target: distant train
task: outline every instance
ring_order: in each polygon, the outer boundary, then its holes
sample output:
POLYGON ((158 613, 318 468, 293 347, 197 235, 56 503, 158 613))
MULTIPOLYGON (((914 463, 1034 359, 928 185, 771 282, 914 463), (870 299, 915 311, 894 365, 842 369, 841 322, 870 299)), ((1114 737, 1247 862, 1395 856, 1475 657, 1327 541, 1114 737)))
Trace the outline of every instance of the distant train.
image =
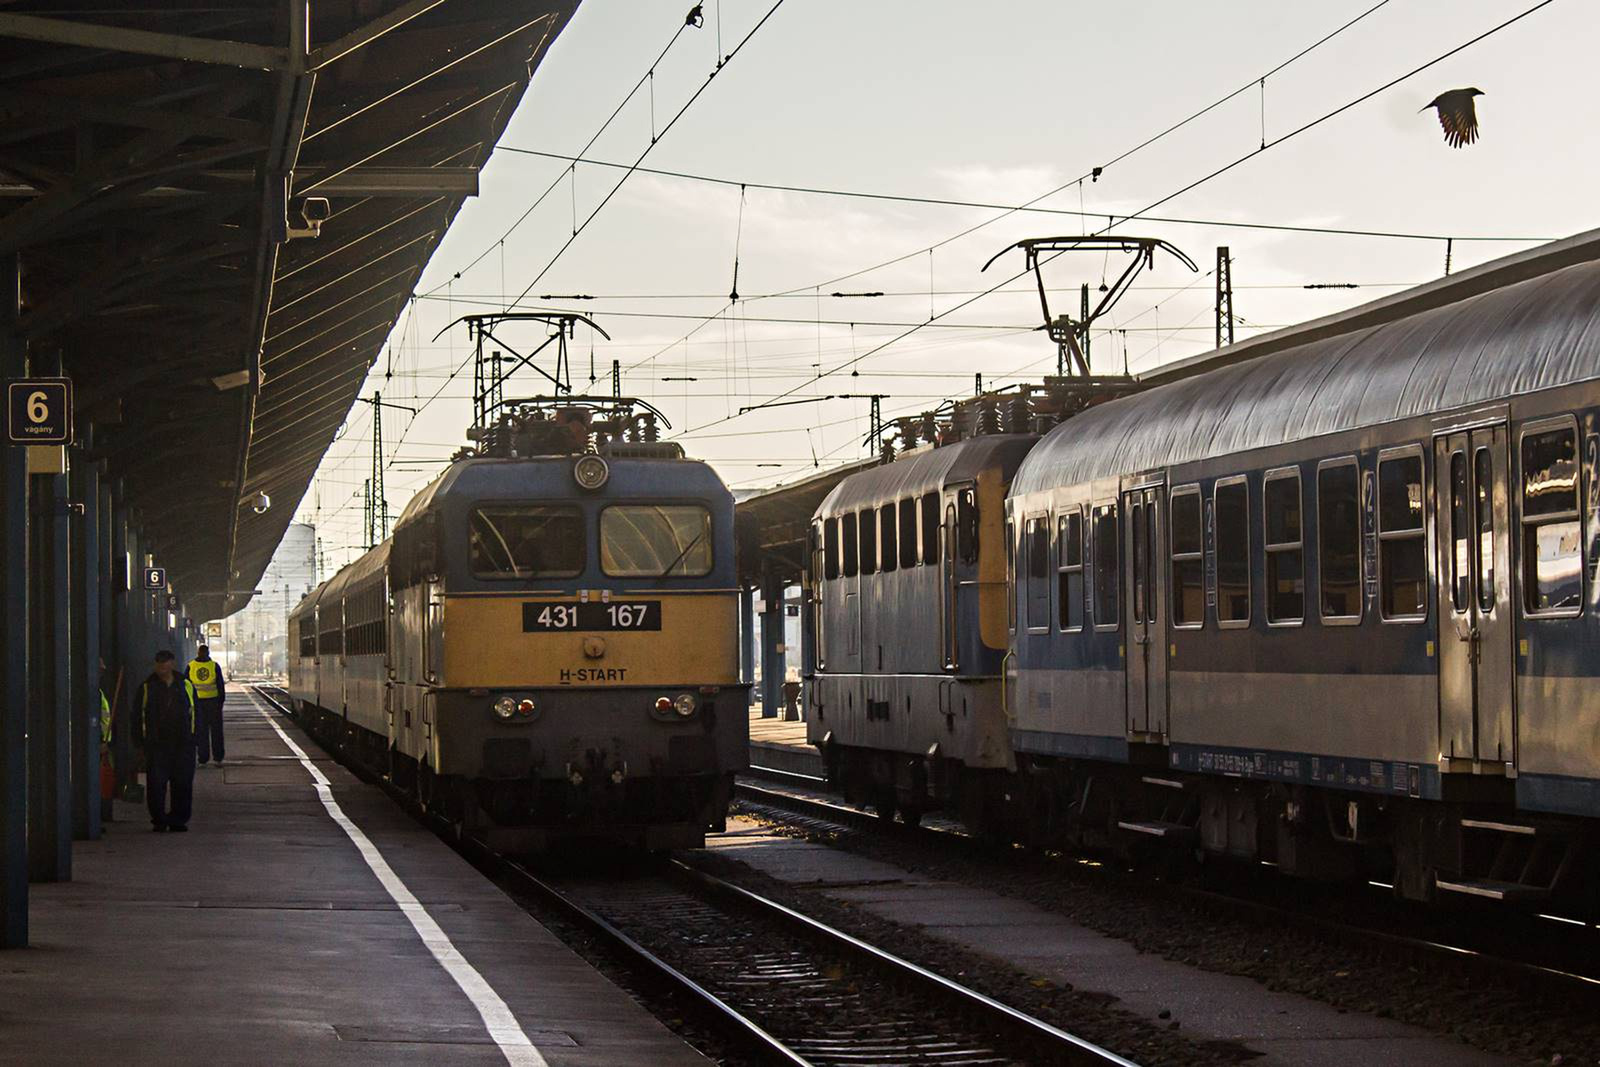
POLYGON ((562 401, 520 407, 502 419, 475 456, 459 459, 412 499, 397 522, 394 535, 314 590, 291 615, 290 691, 300 716, 317 737, 393 780, 433 811, 500 847, 538 849, 559 839, 597 836, 649 849, 695 847, 724 821, 734 773, 747 765, 749 688, 740 681, 733 497, 715 473, 673 444, 623 439, 646 437, 624 404, 562 401))
POLYGON ((890 464, 847 477, 816 511, 809 573, 817 651, 807 711, 808 735, 845 791, 909 818, 941 805, 983 831, 1043 844, 1161 847, 1268 862, 1295 876, 1387 880, 1407 899, 1457 893, 1510 901, 1595 900, 1594 840, 1600 789, 1600 235, 1586 235, 1270 338, 1154 387, 1090 404, 1037 438, 1025 431, 912 449, 890 464))

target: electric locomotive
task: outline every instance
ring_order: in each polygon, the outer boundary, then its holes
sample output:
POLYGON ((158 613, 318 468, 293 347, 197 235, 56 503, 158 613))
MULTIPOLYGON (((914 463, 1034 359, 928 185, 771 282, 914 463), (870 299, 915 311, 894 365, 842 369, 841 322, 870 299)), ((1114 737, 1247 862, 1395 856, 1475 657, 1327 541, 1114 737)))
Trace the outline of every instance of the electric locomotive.
POLYGON ((748 692, 740 677, 732 496, 710 467, 655 439, 653 410, 635 411, 640 402, 537 398, 514 406, 406 506, 390 538, 311 593, 293 615, 300 656, 291 661, 290 690, 305 720, 318 737, 362 759, 465 831, 507 848, 541 848, 558 839, 597 836, 649 849, 694 847, 723 824, 734 773, 748 764, 748 692))

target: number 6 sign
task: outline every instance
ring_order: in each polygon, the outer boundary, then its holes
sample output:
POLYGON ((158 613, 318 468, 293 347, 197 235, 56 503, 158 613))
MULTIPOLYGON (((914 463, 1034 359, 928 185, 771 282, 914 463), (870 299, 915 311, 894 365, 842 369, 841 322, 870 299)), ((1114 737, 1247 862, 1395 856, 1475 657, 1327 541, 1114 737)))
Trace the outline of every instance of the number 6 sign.
POLYGON ((13 444, 38 445, 66 445, 72 442, 72 382, 66 378, 32 378, 11 380, 8 384, 7 429, 9 442, 13 444))

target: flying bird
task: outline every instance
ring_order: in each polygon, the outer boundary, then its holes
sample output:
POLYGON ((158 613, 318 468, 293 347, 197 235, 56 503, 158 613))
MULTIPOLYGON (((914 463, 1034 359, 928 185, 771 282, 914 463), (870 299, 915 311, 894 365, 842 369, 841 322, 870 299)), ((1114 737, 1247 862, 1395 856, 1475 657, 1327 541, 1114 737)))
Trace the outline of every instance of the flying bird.
POLYGON ((1485 94, 1478 88, 1459 88, 1442 93, 1422 109, 1436 108, 1439 121, 1444 132, 1445 142, 1456 149, 1477 141, 1479 129, 1473 97, 1485 94))

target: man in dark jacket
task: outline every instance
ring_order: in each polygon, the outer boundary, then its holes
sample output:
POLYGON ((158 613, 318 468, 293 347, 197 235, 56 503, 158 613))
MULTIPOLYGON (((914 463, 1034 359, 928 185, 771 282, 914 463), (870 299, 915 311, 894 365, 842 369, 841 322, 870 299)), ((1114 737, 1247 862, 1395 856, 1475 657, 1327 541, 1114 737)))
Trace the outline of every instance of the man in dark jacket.
POLYGON ((174 653, 163 650, 156 653, 153 673, 140 687, 134 701, 135 737, 145 750, 147 778, 147 804, 155 832, 185 832, 191 815, 195 759, 195 712, 197 701, 193 684, 176 670, 174 653), (171 791, 170 810, 166 802, 169 784, 171 791))

